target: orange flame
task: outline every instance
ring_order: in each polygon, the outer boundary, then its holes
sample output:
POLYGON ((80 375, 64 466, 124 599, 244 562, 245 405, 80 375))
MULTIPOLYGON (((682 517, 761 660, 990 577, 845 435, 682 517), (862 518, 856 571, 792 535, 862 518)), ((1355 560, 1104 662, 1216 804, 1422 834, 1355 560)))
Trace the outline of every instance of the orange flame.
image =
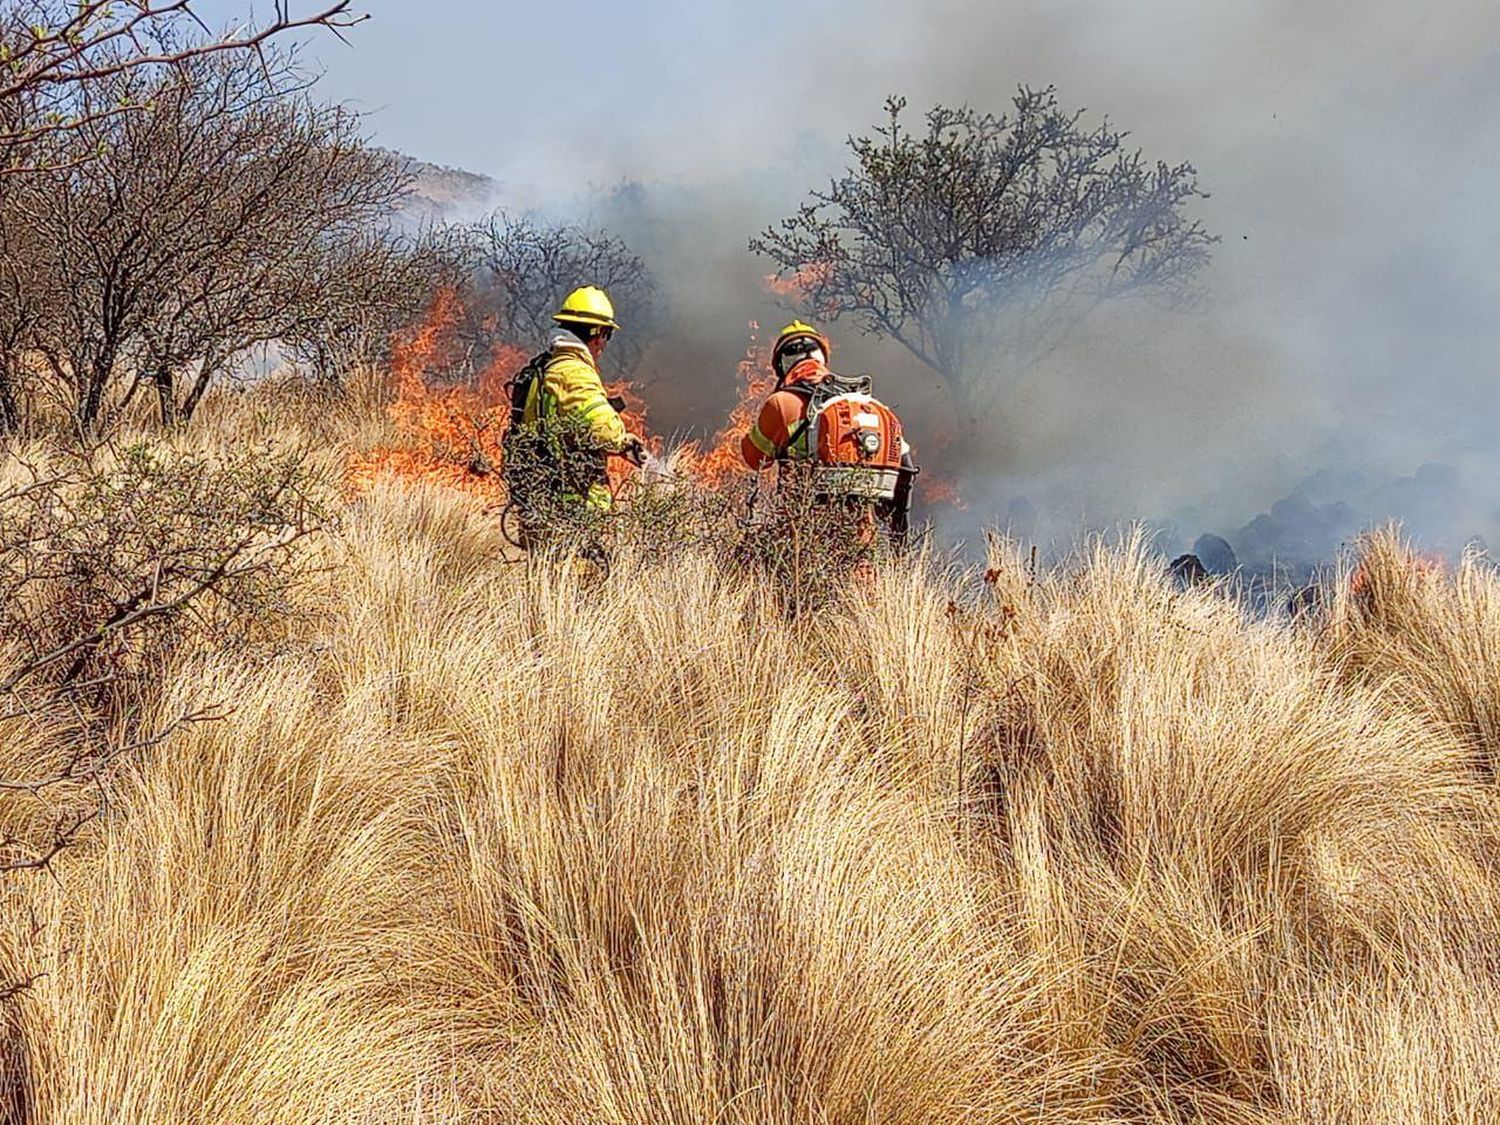
MULTIPOLYGON (((346 470, 345 487, 356 496, 382 478, 427 481, 467 491, 495 504, 506 498, 500 472, 503 463, 502 442, 510 409, 507 383, 529 358, 522 349, 505 344, 497 348, 488 365, 472 386, 442 386, 441 373, 451 369, 460 349, 456 330, 464 310, 454 289, 444 288, 435 295, 422 323, 394 343, 389 381, 394 396, 386 411, 401 440, 352 455, 346 470)), ((623 416, 627 429, 645 438, 644 405, 627 382, 611 385, 609 391, 627 399, 627 412, 623 416)), ((634 468, 620 458, 609 458, 610 485, 617 490, 634 468)))
POLYGON ((813 289, 822 287, 828 284, 833 274, 833 263, 825 260, 805 263, 788 275, 776 274, 767 275, 764 279, 765 286, 775 295, 805 301, 813 289))
MULTIPOLYGON (((662 443, 660 437, 649 436, 646 424, 647 407, 645 402, 629 381, 621 380, 607 385, 607 393, 623 399, 624 407, 620 415, 627 431, 641 438, 652 455, 660 455, 662 443)), ((636 473, 635 465, 619 457, 611 457, 607 459, 606 471, 610 490, 618 496, 625 485, 636 473)))
POLYGON ((736 376, 738 400, 726 423, 709 442, 706 452, 693 442, 678 451, 676 462, 683 472, 704 487, 721 488, 730 485, 751 471, 741 457, 741 440, 755 422, 762 401, 774 388, 774 377, 770 369, 769 346, 758 343, 758 322, 749 323, 750 337, 744 356, 737 365, 736 376))
POLYGON ((927 507, 947 506, 959 510, 968 510, 968 504, 962 496, 958 481, 952 474, 961 451, 956 433, 957 419, 950 416, 951 408, 936 417, 928 417, 924 435, 923 448, 915 451, 922 467, 915 483, 916 496, 927 507), (923 451, 931 456, 930 460, 922 458, 923 451))
POLYGON ((957 484, 949 479, 925 472, 917 477, 917 490, 923 502, 930 506, 945 505, 961 510, 967 510, 968 504, 962 497, 957 484))

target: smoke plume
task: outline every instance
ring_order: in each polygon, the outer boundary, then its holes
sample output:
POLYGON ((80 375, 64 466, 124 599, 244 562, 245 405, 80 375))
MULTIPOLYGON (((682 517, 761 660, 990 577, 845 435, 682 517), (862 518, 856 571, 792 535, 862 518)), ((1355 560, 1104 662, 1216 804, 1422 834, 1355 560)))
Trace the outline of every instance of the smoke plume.
POLYGON ((1201 532, 1221 533, 1247 561, 1287 548, 1322 553, 1369 523, 1397 516, 1440 550, 1500 532, 1500 394, 1500 296, 1493 187, 1500 178, 1500 14, 1490 0, 1455 0, 1438 13, 1393 0, 1129 4, 1121 0, 1059 4, 776 3, 701 6, 693 13, 618 6, 574 49, 586 55, 577 69, 524 57, 494 76, 493 97, 468 112, 486 140, 463 156, 505 182, 509 204, 606 224, 649 258, 675 322, 641 370, 657 428, 710 433, 733 401, 733 373, 753 319, 769 330, 786 314, 760 281, 771 266, 746 254, 745 241, 847 166, 844 138, 877 124, 886 94, 906 94, 915 111, 937 102, 1003 110, 1017 84, 1056 84, 1061 100, 1128 129, 1149 158, 1193 161, 1210 196, 1195 211, 1223 240, 1201 278, 1202 300, 1190 312, 1134 303, 1105 310, 1038 364, 992 356, 998 391, 982 452, 962 465, 943 465, 944 404, 932 376, 898 347, 834 324, 838 366, 875 373, 878 391, 906 414, 923 458, 960 478, 968 511, 943 517, 954 531, 1008 518, 1046 543, 1064 543, 1080 530, 1142 517, 1162 526, 1164 550, 1190 545, 1201 532), (542 107, 500 116, 493 106, 542 107))

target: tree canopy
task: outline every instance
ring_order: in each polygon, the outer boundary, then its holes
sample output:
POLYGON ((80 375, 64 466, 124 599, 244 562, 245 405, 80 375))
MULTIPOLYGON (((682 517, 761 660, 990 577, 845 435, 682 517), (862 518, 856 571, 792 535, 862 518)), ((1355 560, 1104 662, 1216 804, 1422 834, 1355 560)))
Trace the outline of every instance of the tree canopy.
POLYGON ((822 191, 815 191, 797 213, 751 240, 749 248, 771 258, 808 314, 826 319, 853 318, 864 330, 898 341, 943 377, 959 402, 974 406, 1003 366, 1025 366, 1105 301, 1132 294, 1182 299, 1216 239, 1186 209, 1202 196, 1192 164, 1150 161, 1106 120, 1089 126, 1083 110, 1063 110, 1053 88, 1020 88, 1004 115, 938 106, 926 113, 925 126, 912 132, 904 122, 905 98, 888 99, 884 124, 848 142, 855 164, 822 191))

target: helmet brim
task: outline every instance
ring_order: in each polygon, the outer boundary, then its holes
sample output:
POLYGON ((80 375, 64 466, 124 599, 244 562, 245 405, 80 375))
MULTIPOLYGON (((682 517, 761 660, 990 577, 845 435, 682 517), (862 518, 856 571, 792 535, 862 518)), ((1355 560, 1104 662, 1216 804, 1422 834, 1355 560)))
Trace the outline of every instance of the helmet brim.
POLYGON ((566 311, 554 314, 553 319, 556 323, 563 324, 574 323, 587 325, 593 327, 606 327, 618 331, 622 326, 612 318, 590 313, 566 311))

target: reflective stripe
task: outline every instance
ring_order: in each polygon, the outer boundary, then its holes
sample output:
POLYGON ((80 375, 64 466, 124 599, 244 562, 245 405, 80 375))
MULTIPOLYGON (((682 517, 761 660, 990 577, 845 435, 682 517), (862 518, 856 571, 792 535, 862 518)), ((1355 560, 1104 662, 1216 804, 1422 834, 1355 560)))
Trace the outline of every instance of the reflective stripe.
POLYGON ((607 399, 601 398, 589 402, 577 411, 577 416, 581 419, 586 419, 593 415, 601 407, 605 407, 609 406, 607 399))
POLYGON ((788 453, 803 456, 809 455, 813 419, 806 419, 798 426, 793 439, 786 448, 788 453))
POLYGON ((774 457, 777 452, 777 448, 761 431, 757 424, 748 432, 748 437, 752 445, 763 454, 769 457, 774 457))

